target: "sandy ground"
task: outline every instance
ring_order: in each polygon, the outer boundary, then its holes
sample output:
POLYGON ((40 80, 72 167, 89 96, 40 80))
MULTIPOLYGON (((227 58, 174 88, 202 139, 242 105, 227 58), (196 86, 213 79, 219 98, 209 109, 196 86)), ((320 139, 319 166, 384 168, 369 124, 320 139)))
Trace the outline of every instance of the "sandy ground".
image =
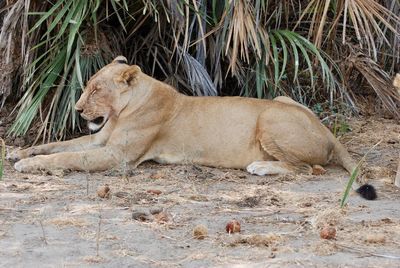
POLYGON ((400 145, 399 140, 400 126, 393 120, 371 119, 351 120, 352 132, 346 134, 342 139, 354 157, 360 159, 376 142, 382 142, 366 156, 363 178, 377 187, 378 199, 374 201, 363 200, 355 194, 351 195, 348 205, 343 209, 339 209, 339 201, 348 175, 339 167, 329 166, 327 174, 316 176, 280 176, 256 177, 239 170, 209 168, 187 164, 172 166, 146 163, 137 169, 124 172, 120 170, 89 174, 75 172, 55 175, 36 175, 16 173, 6 162, 5 174, 0 186, 0 267, 400 267, 400 189, 394 187, 393 182, 400 145), (241 222, 241 233, 226 234, 225 226, 232 218, 241 222), (203 240, 193 239, 193 228, 200 224, 206 226, 209 235, 203 240), (328 225, 336 229, 336 238, 331 240, 320 239, 320 230, 328 225), (98 188, 108 184, 110 189, 109 198, 100 198, 96 192, 98 188))

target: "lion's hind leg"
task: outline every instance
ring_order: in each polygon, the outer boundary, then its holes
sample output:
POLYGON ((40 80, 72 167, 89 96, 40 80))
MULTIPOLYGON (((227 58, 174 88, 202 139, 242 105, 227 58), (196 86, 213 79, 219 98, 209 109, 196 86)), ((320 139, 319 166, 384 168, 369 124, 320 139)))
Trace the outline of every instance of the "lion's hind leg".
POLYGON ((257 161, 253 162, 246 168, 249 173, 259 175, 259 176, 266 175, 273 175, 293 173, 305 173, 309 174, 312 173, 313 169, 309 164, 300 160, 294 155, 289 152, 287 152, 283 149, 277 144, 276 144, 269 136, 265 135, 259 139, 261 146, 266 153, 275 159, 271 161, 257 161))
POLYGON ((314 165, 325 165, 329 160, 333 146, 327 137, 324 129, 316 118, 304 109, 294 105, 278 104, 267 108, 258 118, 256 139, 260 144, 262 148, 270 158, 263 159, 268 161, 250 163, 247 169, 250 173, 259 174, 274 174, 297 173, 303 173, 312 174, 314 165))

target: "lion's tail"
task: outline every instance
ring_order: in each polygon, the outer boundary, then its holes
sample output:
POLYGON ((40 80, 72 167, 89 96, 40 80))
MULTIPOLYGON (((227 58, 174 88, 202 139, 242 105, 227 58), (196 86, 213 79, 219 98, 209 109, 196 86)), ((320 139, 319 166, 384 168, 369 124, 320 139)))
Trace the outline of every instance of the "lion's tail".
POLYGON ((334 154, 336 158, 337 163, 341 165, 342 166, 351 174, 357 166, 356 162, 354 160, 350 155, 348 152, 341 143, 337 142, 335 144, 334 150, 334 154))
MULTIPOLYGON (((357 167, 357 164, 345 148, 340 142, 336 141, 335 144, 334 151, 334 155, 338 164, 339 164, 345 168, 350 174, 351 175, 357 167)), ((355 179, 353 183, 352 188, 364 198, 370 200, 376 199, 377 196, 375 188, 372 185, 366 184, 359 186, 355 179)))

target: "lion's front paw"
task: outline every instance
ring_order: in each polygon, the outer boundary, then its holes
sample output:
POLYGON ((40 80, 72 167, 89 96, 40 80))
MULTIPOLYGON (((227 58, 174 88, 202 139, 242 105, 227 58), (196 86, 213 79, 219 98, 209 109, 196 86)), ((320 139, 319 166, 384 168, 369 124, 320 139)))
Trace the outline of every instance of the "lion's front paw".
POLYGON ((26 158, 30 156, 29 151, 28 153, 27 149, 23 150, 19 149, 15 149, 8 152, 7 151, 6 159, 13 162, 18 161, 22 159, 26 158))
POLYGON ((30 159, 22 159, 14 164, 14 168, 19 172, 29 172, 31 171, 33 167, 29 160, 30 159))
POLYGON ((35 157, 31 158, 26 158, 19 161, 14 164, 14 167, 17 171, 25 173, 32 173, 37 172, 41 170, 45 170, 46 168, 45 161, 41 161, 43 160, 39 157, 35 157))
POLYGON ((15 150, 7 152, 6 159, 10 161, 17 161, 21 159, 20 155, 19 154, 20 150, 15 150))

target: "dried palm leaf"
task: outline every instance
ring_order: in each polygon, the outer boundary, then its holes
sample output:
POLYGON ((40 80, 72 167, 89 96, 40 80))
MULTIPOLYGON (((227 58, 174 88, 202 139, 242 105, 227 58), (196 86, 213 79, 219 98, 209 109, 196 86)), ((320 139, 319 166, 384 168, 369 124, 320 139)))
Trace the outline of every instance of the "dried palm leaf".
POLYGON ((363 77, 364 77, 380 99, 387 110, 400 119, 400 95, 392 84, 390 77, 378 64, 366 55, 362 53, 358 53, 348 59, 348 63, 356 68, 363 77))
POLYGON ((3 19, 2 26, 0 32, 0 91, 1 101, 0 108, 3 106, 6 99, 9 95, 13 86, 14 77, 20 65, 23 65, 24 61, 24 57, 21 55, 26 55, 27 47, 27 38, 26 34, 27 24, 27 13, 30 1, 28 0, 17 0, 10 8, 3 19))

